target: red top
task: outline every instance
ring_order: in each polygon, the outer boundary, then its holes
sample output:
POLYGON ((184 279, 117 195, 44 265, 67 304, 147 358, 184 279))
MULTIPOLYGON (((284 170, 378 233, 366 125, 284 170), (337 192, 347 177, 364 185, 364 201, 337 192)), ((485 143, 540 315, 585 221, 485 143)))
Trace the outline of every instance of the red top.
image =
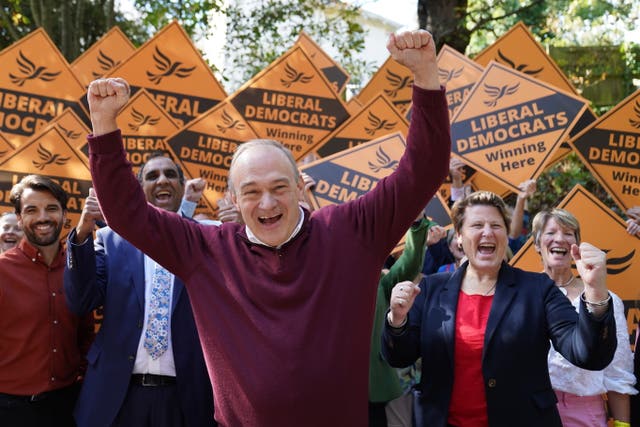
POLYGON ((82 322, 67 309, 63 289, 63 275, 65 263, 65 252, 62 248, 50 266, 45 264, 39 251, 23 238, 18 246, 0 254, 0 393, 19 395, 31 395, 68 386, 78 380, 91 337, 90 324, 82 322))
POLYGON ((488 427, 487 407, 482 370, 482 354, 486 327, 494 295, 489 296, 475 295, 468 295, 461 291, 460 292, 456 315, 454 364, 454 379, 452 395, 449 411, 448 423, 456 426, 473 427, 488 427))

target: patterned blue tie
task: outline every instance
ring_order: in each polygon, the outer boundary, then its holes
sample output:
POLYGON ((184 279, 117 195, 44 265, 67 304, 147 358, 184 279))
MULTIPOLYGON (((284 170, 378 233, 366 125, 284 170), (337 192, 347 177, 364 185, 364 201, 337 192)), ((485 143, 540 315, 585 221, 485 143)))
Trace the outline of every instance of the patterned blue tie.
POLYGON ((169 311, 171 276, 169 272, 157 263, 153 276, 147 323, 147 327, 145 332, 144 347, 154 360, 161 356, 168 348, 168 337, 169 311))

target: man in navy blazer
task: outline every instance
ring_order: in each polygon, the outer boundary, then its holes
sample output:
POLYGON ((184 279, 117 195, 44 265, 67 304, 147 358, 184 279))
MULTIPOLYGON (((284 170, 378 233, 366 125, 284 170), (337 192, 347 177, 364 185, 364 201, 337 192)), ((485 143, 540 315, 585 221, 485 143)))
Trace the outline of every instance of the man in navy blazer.
MULTIPOLYGON (((189 298, 181 280, 176 277, 172 285, 169 319, 169 342, 158 357, 145 347, 145 330, 149 324, 150 296, 155 262, 137 249, 108 227, 97 230, 95 246, 91 235, 96 221, 103 219, 95 194, 91 190, 78 225, 68 236, 68 255, 64 281, 67 303, 73 312, 85 314, 103 305, 104 316, 101 327, 88 354, 88 368, 74 414, 79 427, 116 426, 155 427, 186 427, 215 426, 212 389, 207 372, 189 298)), ((149 203, 161 209, 177 212, 184 192, 184 177, 180 168, 170 158, 156 155, 151 157, 140 169, 138 177, 149 203)))
MULTIPOLYGON (((551 385, 547 363, 547 356, 551 344, 571 362, 585 369, 600 370, 610 363, 617 345, 612 303, 599 319, 590 315, 582 300, 579 315, 568 300, 546 274, 526 272, 503 263, 499 273, 495 294, 486 328, 482 358, 482 374, 485 384, 488 417, 490 426, 549 427, 561 427, 561 421, 556 407, 557 399, 551 385)), ((419 283, 421 290, 409 312, 407 323, 400 329, 394 328, 385 320, 382 338, 382 353, 391 366, 400 367, 411 365, 418 357, 422 357, 422 373, 417 412, 419 426, 446 427, 453 386, 454 366, 455 320, 462 280, 468 265, 468 261, 453 273, 439 273, 428 276, 419 283)))

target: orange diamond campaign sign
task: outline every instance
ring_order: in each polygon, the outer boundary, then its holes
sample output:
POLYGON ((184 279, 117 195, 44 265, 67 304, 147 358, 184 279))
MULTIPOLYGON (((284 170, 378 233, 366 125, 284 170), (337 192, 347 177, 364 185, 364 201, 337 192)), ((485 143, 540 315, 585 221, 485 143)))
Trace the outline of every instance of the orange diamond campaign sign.
POLYGON ((451 125, 452 141, 452 152, 458 155, 474 168, 482 170, 514 191, 518 191, 518 185, 528 179, 536 178, 543 170, 555 148, 564 140, 577 120, 587 107, 587 102, 579 97, 562 91, 546 83, 492 61, 487 68, 455 116, 451 125))
MULTIPOLYGON (((474 60, 485 67, 492 60, 514 69, 530 76, 541 80, 570 93, 577 94, 576 90, 562 71, 555 62, 546 52, 543 46, 537 41, 524 23, 520 21, 491 45, 479 53, 474 60)), ((589 107, 582 115, 571 131, 569 136, 573 136, 596 119, 595 114, 589 107)), ((570 153, 570 147, 564 142, 554 153, 549 162, 550 164, 560 160, 570 153)))
POLYGON ((63 236, 67 235, 71 228, 77 224, 89 189, 92 185, 89 167, 85 159, 67 140, 65 135, 55 126, 48 126, 19 148, 13 154, 0 164, 0 190, 4 196, 0 204, 0 211, 14 210, 9 200, 10 189, 25 176, 31 174, 39 174, 48 176, 58 182, 69 195, 67 220, 63 227, 63 236))
POLYGON ((111 71, 108 76, 125 78, 131 86, 132 94, 144 87, 154 98, 155 102, 169 113, 180 126, 191 121, 226 98, 226 93, 186 33, 176 21, 165 27, 118 66, 111 71))
POLYGON ((437 56, 438 74, 441 85, 446 88, 446 94, 449 110, 449 116, 451 120, 455 113, 466 97, 470 92, 472 87, 482 74, 483 68, 459 52, 447 45, 443 45, 437 56))
POLYGON ((569 142, 588 168, 623 210, 640 205, 640 89, 620 103, 569 142))
POLYGON ((403 114, 408 113, 412 98, 412 92, 413 76, 410 70, 396 61, 390 55, 387 59, 357 96, 361 103, 365 104, 377 96, 382 93, 388 97, 396 108, 403 114))
POLYGON ((192 178, 199 177, 204 178, 207 182, 202 201, 208 214, 216 216, 218 208, 216 201, 223 198, 227 185, 228 172, 234 152, 240 144, 258 137, 251 127, 231 103, 225 100, 174 134, 166 138, 167 145, 181 164, 184 171, 192 178))
POLYGON ((71 68, 83 85, 88 86, 90 82, 103 76, 108 74, 124 60, 133 54, 135 47, 122 31, 119 27, 115 26, 88 49, 71 64, 71 68))
POLYGON ((278 140, 291 150, 297 161, 316 148, 324 138, 332 132, 349 117, 346 106, 340 97, 335 93, 331 84, 313 62, 306 52, 298 45, 288 51, 240 88, 229 100, 251 126, 259 137, 278 140))
MULTIPOLYGON (((627 233, 625 222, 602 202, 580 185, 576 185, 566 197, 559 203, 558 207, 569 211, 577 218, 580 224, 582 242, 589 242, 604 251, 607 256, 607 287, 618 295, 625 303, 630 334, 635 328, 635 324, 640 318, 640 309, 637 304, 640 299, 640 289, 637 284, 640 276, 640 239, 627 233)), ((514 266, 529 271, 542 271, 542 262, 531 237, 509 263, 514 266)), ((574 274, 578 273, 574 265, 574 274)))
POLYGON ((403 136, 398 132, 343 151, 301 167, 301 170, 316 180, 316 186, 311 195, 312 204, 317 208, 334 204, 339 204, 353 200, 375 187, 379 180, 391 174, 397 167, 399 161, 405 151, 406 143, 403 136))
POLYGON ((67 107, 79 109, 77 101, 85 89, 75 76, 65 59, 43 29, 38 29, 0 52, 0 62, 2 66, 0 73, 0 131, 14 146, 19 147, 67 107))
POLYGON ((332 85, 335 92, 340 93, 343 91, 350 78, 349 74, 322 49, 308 34, 302 31, 297 39, 296 43, 303 47, 316 66, 323 72, 327 79, 332 85))
POLYGON ((334 132, 330 135, 326 137, 316 152, 320 157, 325 157, 343 150, 350 148, 391 133, 399 132, 406 137, 409 125, 404 117, 391 103, 384 95, 380 94, 363 107, 361 111, 346 121, 334 132))
POLYGON ((155 102, 153 97, 145 90, 141 89, 134 95, 118 114, 117 119, 118 126, 121 130, 124 147, 127 154, 127 158, 132 164, 135 173, 141 165, 146 162, 151 153, 159 151, 166 152, 165 138, 178 130, 179 126, 175 123, 170 115, 155 102))

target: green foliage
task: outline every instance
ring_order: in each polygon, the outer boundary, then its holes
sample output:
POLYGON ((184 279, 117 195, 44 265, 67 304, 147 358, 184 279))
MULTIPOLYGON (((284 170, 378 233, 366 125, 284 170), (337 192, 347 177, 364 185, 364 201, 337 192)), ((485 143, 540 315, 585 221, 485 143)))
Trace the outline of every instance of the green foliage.
POLYGON ((173 20, 177 20, 189 35, 197 39, 208 34, 209 20, 211 13, 220 11, 224 3, 224 0, 135 0, 134 4, 141 17, 141 23, 148 33, 148 37, 150 37, 173 20))
POLYGON ((263 1, 238 2, 238 6, 230 6, 226 11, 228 17, 227 38, 227 65, 224 74, 232 90, 255 75, 292 46, 302 29, 320 45, 330 44, 330 50, 336 52, 331 56, 351 74, 351 83, 358 85, 370 65, 364 60, 359 59, 355 56, 364 49, 364 38, 366 34, 362 26, 358 23, 359 7, 334 0, 267 0, 263 1))
POLYGON ((114 9, 113 0, 57 0, 37 1, 5 0, 0 5, 0 49, 7 47, 39 27, 44 29, 68 61, 72 61, 94 43, 114 25, 120 25, 125 32, 134 42, 146 39, 140 24, 128 20, 119 12, 114 9))

